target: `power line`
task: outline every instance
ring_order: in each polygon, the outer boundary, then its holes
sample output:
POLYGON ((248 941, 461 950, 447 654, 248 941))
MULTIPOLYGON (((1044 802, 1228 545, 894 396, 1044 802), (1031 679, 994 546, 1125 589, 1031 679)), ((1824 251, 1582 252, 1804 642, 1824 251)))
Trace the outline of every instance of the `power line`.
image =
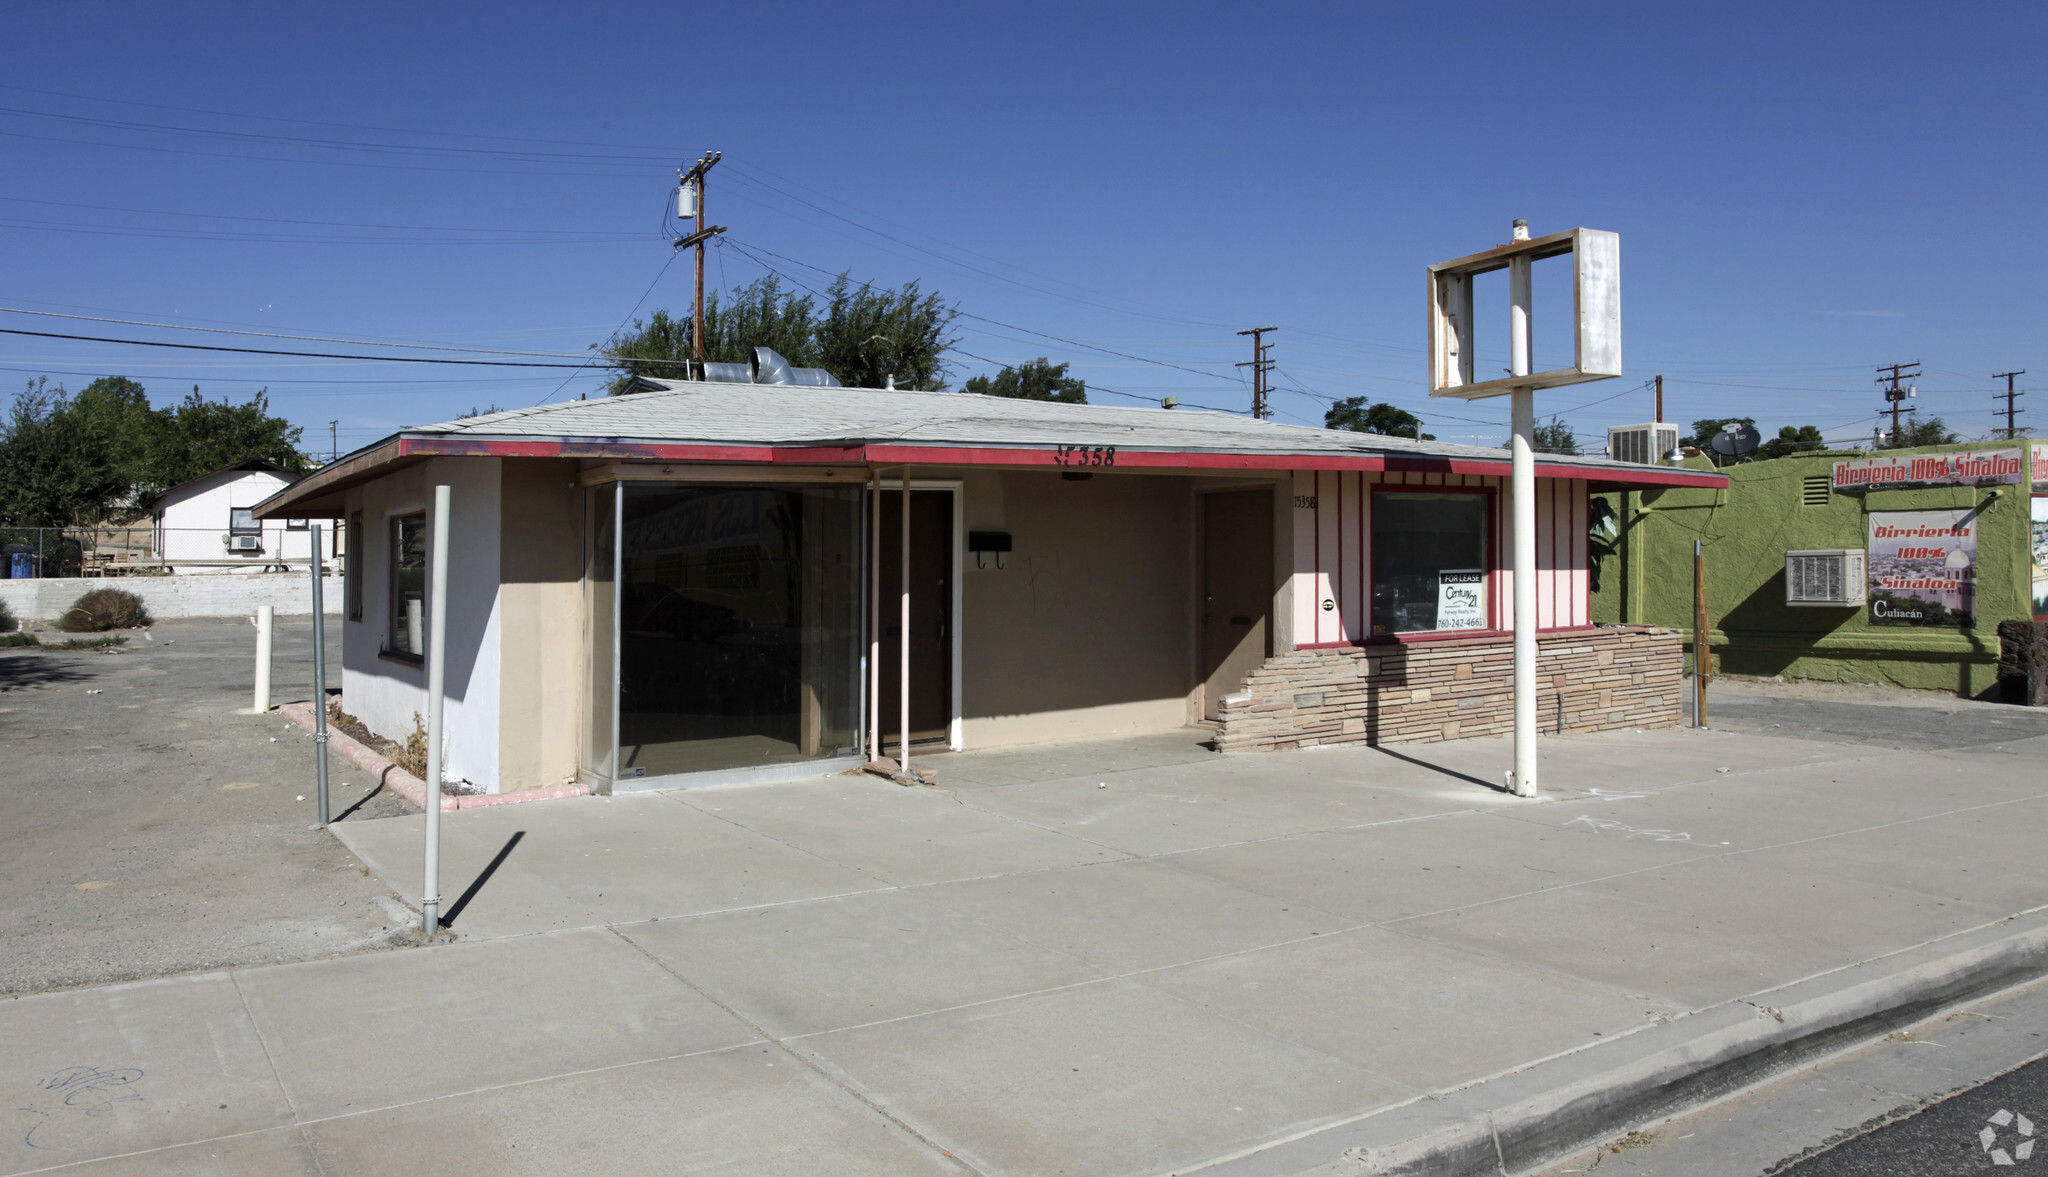
MULTIPOLYGON (((612 338, 616 337, 644 304, 677 256, 679 252, 672 250, 652 281, 634 305, 611 333, 612 338)), ((537 403, 536 407, 547 402, 560 393, 576 377, 577 373, 572 373, 537 403)), ((601 357, 594 354, 586 363, 586 367, 601 357)))
MULTIPOLYGON (((589 361, 577 364, 503 360, 475 360, 438 357, 400 357, 322 353, 286 350, 250 348, 125 339, 30 331, 22 329, 0 327, 0 333, 27 336, 139 346, 231 353, 422 364, 571 369, 584 367, 589 361)), ((666 361, 645 360, 636 362, 659 365, 666 361)))
MULTIPOLYGON (((1207 378, 1242 385, 1241 380, 1186 366, 1148 358, 1054 335, 963 311, 955 311, 959 316, 1067 345, 1100 352, 1143 363, 1179 370, 1207 378)), ((728 236, 723 239, 764 268, 780 275, 819 297, 826 296, 756 256, 753 251, 836 278, 842 275, 815 265, 797 260, 756 245, 749 245, 728 236)))
POLYGON ((214 327, 204 327, 107 317, 42 311, 0 306, 0 312, 63 319, 179 330, 298 341, 339 343, 360 346, 395 347, 416 350, 450 351, 467 353, 569 359, 580 358, 572 354, 537 352, 381 341, 267 332, 214 327))

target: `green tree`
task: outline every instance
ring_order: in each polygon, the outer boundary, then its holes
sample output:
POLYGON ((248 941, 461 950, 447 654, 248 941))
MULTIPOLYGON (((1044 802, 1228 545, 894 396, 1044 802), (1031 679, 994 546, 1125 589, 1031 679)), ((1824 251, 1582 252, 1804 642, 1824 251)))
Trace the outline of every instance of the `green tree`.
POLYGON ((152 409, 143 386, 121 377, 97 379, 74 397, 40 377, 16 398, 0 431, 0 522, 26 526, 79 526, 101 521, 117 509, 139 506, 172 485, 245 459, 264 458, 297 473, 308 467, 297 446, 301 430, 269 412, 267 392, 257 392, 247 403, 205 401, 197 389, 174 409, 152 409))
POLYGON ((964 383, 963 392, 1011 398, 1082 404, 1088 403, 1084 381, 1066 376, 1068 365, 1064 363, 1053 365, 1044 356, 1015 367, 1005 365, 994 377, 974 376, 964 383))
POLYGON ((1532 447, 1535 452, 1565 455, 1578 455, 1580 451, 1575 435, 1569 426, 1554 416, 1548 424, 1540 423, 1535 426, 1532 437, 1532 447))
POLYGON ((1923 421, 1916 421, 1909 418, 1903 419, 1898 430, 1888 441, 1885 448, 1897 449, 1952 444, 1959 440, 1958 436, 1946 426, 1941 418, 1934 417, 1923 421))
MULTIPOLYGON (((914 281, 897 290, 881 290, 865 282, 856 287, 844 273, 825 290, 823 307, 810 295, 786 290, 774 274, 731 291, 726 298, 708 295, 705 310, 705 355, 709 362, 749 363, 756 347, 768 347, 799 367, 823 367, 847 387, 881 387, 891 376, 901 386, 943 389, 947 369, 941 355, 958 340, 949 333, 957 311, 935 294, 922 294, 914 281)), ((692 318, 657 310, 648 321, 640 320, 595 348, 617 374, 605 386, 614 395, 630 390, 637 378, 683 379, 695 354, 692 318)))
POLYGON ((879 388, 892 377, 896 386, 943 391, 949 371, 941 356, 959 340, 950 330, 958 310, 944 303, 939 294, 921 294, 918 282, 911 282, 896 290, 879 290, 866 283, 854 287, 844 273, 826 290, 827 306, 814 331, 820 365, 849 387, 879 388))
POLYGON ((236 404, 223 397, 218 402, 205 399, 196 384, 189 395, 169 412, 167 425, 154 442, 154 454, 146 472, 158 490, 244 460, 265 459, 295 473, 304 473, 310 464, 298 447, 303 430, 270 413, 266 388, 255 392, 247 402, 236 404))
POLYGON ((1420 432, 1421 420, 1413 414, 1387 403, 1373 403, 1366 396, 1339 399, 1326 411, 1325 428, 1434 441, 1436 436, 1420 432))
POLYGON ((71 399, 61 385, 51 390, 46 378, 36 378, 15 398, 0 438, 0 524, 37 527, 74 526, 98 521, 115 502, 128 495, 128 485, 107 447, 90 434, 82 419, 70 412, 71 399))
POLYGON ((1750 456, 1760 460, 1776 459, 1798 453, 1824 451, 1828 446, 1818 427, 1808 425, 1795 428, 1791 426, 1782 426, 1777 437, 1765 442, 1750 456))

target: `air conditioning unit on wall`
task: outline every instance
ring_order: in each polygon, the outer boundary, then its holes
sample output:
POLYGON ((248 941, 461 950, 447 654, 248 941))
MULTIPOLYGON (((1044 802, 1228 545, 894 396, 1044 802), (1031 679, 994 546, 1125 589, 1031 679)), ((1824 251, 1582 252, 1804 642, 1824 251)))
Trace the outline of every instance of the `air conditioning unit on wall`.
POLYGON ((1675 424, 1661 423, 1647 423, 1634 425, 1611 427, 1608 434, 1608 457, 1613 460, 1638 464, 1654 465, 1678 446, 1679 431, 1675 424))
POLYGON ((1787 551, 1785 569, 1786 595, 1785 603, 1789 606, 1852 607, 1864 605, 1868 599, 1867 554, 1862 549, 1832 549, 1787 551))
POLYGON ((228 551, 241 552, 255 552, 261 550, 261 537, 257 535, 230 535, 225 537, 228 551))

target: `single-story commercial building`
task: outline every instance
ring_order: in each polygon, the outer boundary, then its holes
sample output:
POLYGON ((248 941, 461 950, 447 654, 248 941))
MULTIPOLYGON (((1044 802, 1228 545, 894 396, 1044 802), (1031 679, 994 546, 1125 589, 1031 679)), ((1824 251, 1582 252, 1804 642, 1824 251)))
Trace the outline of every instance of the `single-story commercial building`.
POLYGON ((1989 698, 1999 694, 2000 622, 2028 620, 2048 609, 2048 497, 2035 497, 2034 488, 2048 489, 2048 444, 2016 440, 1900 450, 1823 452, 1729 466, 1726 489, 1660 487, 1604 493, 1618 532, 1614 550, 1601 559, 1592 615, 1596 621, 1691 627, 1693 542, 1704 544, 1709 641, 1722 672, 1849 682, 1880 682, 1989 698))
MULTIPOLYGON (((577 782, 606 791, 833 772, 894 748, 907 721, 914 747, 983 748, 1215 724, 1223 749, 1448 736, 1509 729, 1508 454, 1503 451, 1284 425, 1209 412, 1062 404, 947 393, 762 384, 649 382, 650 392, 497 413, 402 432, 336 461, 260 504, 258 517, 335 517, 348 530, 343 685, 347 708, 378 732, 400 738, 424 712, 429 510, 436 484, 450 485, 446 772, 492 792, 577 782), (908 497, 908 642, 900 619, 908 497), (909 716, 899 705, 908 644, 909 716)), ((1718 473, 1540 454, 1538 510, 1546 729, 1672 723, 1678 710, 1678 637, 1642 626, 1595 627, 1588 593, 1590 496, 1616 488, 1725 487, 1718 473)))

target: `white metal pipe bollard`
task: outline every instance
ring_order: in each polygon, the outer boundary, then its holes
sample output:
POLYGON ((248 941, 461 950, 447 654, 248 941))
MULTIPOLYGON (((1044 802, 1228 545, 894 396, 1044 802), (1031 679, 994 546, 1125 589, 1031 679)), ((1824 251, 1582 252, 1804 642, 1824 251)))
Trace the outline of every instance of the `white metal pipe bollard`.
MULTIPOLYGON (((1538 790, 1537 723, 1537 612, 1533 389, 1524 387, 1512 390, 1512 443, 1511 489, 1513 572, 1514 793, 1523 797, 1534 797, 1538 790)), ((1531 371, 1532 259, 1522 255, 1511 260, 1509 270, 1511 376, 1528 375, 1531 371)), ((1528 239, 1527 222, 1515 222, 1514 240, 1528 239)))
POLYGON ((899 767, 903 776, 910 777, 911 713, 910 663, 911 649, 911 526, 912 496, 911 469, 907 464, 902 470, 901 513, 901 584, 900 619, 901 634, 899 668, 901 739, 899 767))
POLYGON ((871 536, 869 560, 870 585, 868 615, 870 629, 868 655, 869 762, 873 763, 882 760, 882 736, 880 728, 880 639, 882 630, 880 597, 881 519, 882 487, 880 471, 872 472, 870 494, 871 536))
POLYGON ((313 647, 314 686, 313 699, 315 726, 317 810, 317 828, 327 827, 330 817, 327 748, 329 737, 326 720, 327 708, 324 650, 325 634, 323 593, 324 563, 321 557, 322 526, 315 522, 311 527, 311 604, 313 615, 313 647))
POLYGON ((422 931, 433 936, 440 928, 439 860, 440 846, 443 709, 445 673, 447 577, 451 488, 442 483, 435 486, 430 542, 428 634, 426 659, 428 700, 426 778, 423 782, 426 835, 422 913, 422 931))
POLYGON ((253 697, 250 714, 266 714, 270 709, 274 614, 272 605, 258 605, 253 622, 257 630, 253 697))

